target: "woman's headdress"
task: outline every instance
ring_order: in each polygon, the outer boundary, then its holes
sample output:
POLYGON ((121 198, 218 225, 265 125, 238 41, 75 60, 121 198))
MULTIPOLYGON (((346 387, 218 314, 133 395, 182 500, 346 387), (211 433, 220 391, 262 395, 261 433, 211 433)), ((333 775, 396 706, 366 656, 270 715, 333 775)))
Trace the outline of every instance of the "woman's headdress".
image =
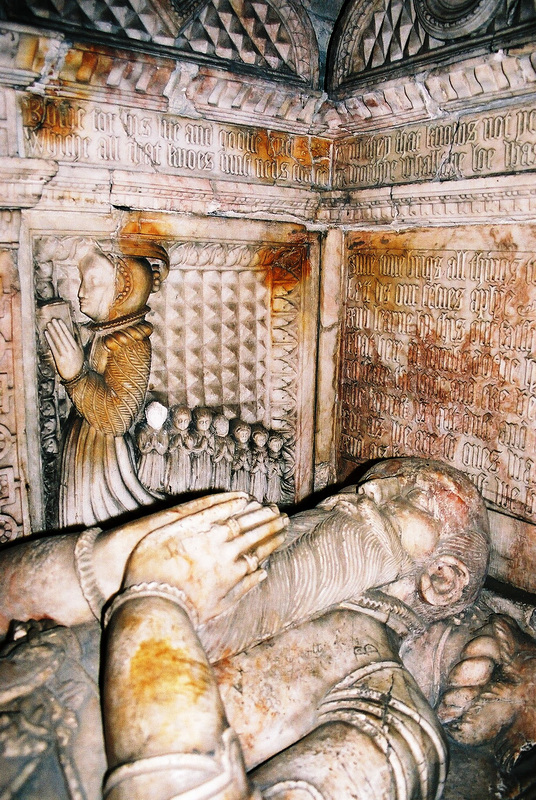
POLYGON ((142 311, 145 307, 150 293, 158 290, 169 271, 169 257, 165 249, 159 244, 151 240, 146 240, 140 237, 122 237, 118 243, 118 252, 108 251, 98 244, 99 251, 115 266, 116 278, 116 293, 113 305, 110 311, 110 321, 142 311))

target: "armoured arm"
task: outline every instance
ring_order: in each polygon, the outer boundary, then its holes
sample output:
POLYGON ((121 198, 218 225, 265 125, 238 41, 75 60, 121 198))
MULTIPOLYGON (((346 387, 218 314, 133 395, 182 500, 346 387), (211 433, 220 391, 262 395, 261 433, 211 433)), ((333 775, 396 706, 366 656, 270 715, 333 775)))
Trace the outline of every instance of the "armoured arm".
MULTIPOLYGON (((370 650, 357 649, 356 660, 358 666, 329 690, 318 706, 316 727, 299 741, 276 756, 252 773, 254 783, 273 800, 338 800, 349 798, 356 800, 402 800, 406 798, 433 800, 441 796, 446 776, 448 757, 446 744, 439 722, 409 673, 400 664, 394 643, 390 642, 384 625, 376 621, 366 620, 366 627, 370 650)), ((360 629, 359 620, 361 615, 357 613, 354 626, 357 633, 360 629)))
POLYGON ((201 797, 207 800, 244 800, 251 797, 238 741, 227 721, 214 675, 185 609, 170 596, 157 596, 157 589, 153 588, 154 595, 134 595, 113 614, 108 629, 108 644, 105 660, 103 711, 109 771, 103 794, 110 800, 166 800, 170 797, 201 797))
POLYGON ((80 534, 56 535, 18 543, 4 548, 0 552, 0 635, 6 632, 10 621, 49 618, 67 626, 89 622, 100 616, 100 607, 119 590, 130 554, 142 539, 166 526, 180 525, 184 517, 202 512, 209 521, 224 521, 235 509, 236 503, 243 504, 244 494, 228 493, 205 497, 141 518, 109 531, 90 530, 80 534))
POLYGON ((109 800, 163 800, 184 797, 208 800, 245 800, 250 797, 240 747, 226 719, 216 680, 194 629, 198 621, 220 612, 223 605, 237 599, 263 578, 261 571, 250 572, 244 553, 252 553, 261 561, 279 544, 284 520, 274 511, 249 503, 246 495, 237 495, 234 502, 242 504, 237 515, 225 525, 204 526, 196 537, 178 539, 165 528, 146 538, 135 548, 127 566, 122 592, 115 599, 107 615, 107 643, 104 674, 103 713, 107 756, 110 769, 104 791, 109 800))

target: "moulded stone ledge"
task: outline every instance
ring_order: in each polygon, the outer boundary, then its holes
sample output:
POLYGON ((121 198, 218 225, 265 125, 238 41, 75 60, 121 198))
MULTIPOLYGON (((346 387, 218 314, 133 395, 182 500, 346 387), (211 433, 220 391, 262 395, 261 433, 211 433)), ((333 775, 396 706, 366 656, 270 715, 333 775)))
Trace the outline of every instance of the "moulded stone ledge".
POLYGON ((58 170, 58 163, 51 160, 16 158, 18 157, 5 157, 0 159, 0 183, 4 187, 0 199, 0 208, 28 208, 36 205, 41 197, 44 187, 54 176, 58 170))

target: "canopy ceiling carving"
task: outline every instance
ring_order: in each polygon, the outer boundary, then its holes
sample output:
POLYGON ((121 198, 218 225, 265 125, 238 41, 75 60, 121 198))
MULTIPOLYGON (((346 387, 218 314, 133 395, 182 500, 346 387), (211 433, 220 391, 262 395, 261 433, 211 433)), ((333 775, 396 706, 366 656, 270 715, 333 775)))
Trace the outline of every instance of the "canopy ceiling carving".
POLYGON ((8 0, 6 7, 9 18, 41 25, 102 41, 128 40, 132 44, 159 49, 174 50, 202 61, 223 61, 247 70, 298 79, 313 85, 318 81, 318 48, 311 22, 301 7, 286 0, 249 0, 239 3, 234 0, 198 0, 182 3, 165 0, 97 0, 93 3, 86 0, 15 0, 8 0))
POLYGON ((484 52, 497 47, 509 37, 522 34, 535 19, 534 4, 521 0, 477 0, 442 2, 438 0, 376 0, 365 4, 354 2, 348 6, 333 36, 332 43, 332 63, 329 72, 332 90, 342 89, 363 81, 368 77, 376 79, 398 67, 404 72, 442 60, 452 59, 454 53, 484 52))

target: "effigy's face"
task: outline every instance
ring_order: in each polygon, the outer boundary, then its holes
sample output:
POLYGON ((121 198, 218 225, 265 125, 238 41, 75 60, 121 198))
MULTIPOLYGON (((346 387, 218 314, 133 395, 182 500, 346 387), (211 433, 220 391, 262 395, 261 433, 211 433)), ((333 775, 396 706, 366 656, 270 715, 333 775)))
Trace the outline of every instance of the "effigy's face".
POLYGON ((250 430, 245 427, 237 427, 235 431, 235 435, 237 439, 240 443, 245 444, 249 441, 250 435, 250 430))
POLYGON ((420 486, 413 481, 407 481, 398 476, 393 477, 372 479, 359 486, 358 492, 367 496, 376 503, 380 511, 387 519, 399 536, 404 549, 412 559, 421 559, 433 553, 440 539, 443 527, 438 516, 434 494, 426 485, 420 486))
POLYGON ((81 282, 78 293, 81 311, 88 317, 96 322, 108 321, 115 297, 116 288, 114 267, 108 259, 91 253, 81 260, 79 267, 81 278, 81 282))
POLYGON ((178 412, 173 417, 173 424, 176 429, 181 430, 187 430, 190 422, 190 415, 183 412, 178 412))
POLYGON ((214 420, 214 430, 218 436, 224 436, 228 434, 229 430, 229 423, 227 419, 221 417, 214 420))

